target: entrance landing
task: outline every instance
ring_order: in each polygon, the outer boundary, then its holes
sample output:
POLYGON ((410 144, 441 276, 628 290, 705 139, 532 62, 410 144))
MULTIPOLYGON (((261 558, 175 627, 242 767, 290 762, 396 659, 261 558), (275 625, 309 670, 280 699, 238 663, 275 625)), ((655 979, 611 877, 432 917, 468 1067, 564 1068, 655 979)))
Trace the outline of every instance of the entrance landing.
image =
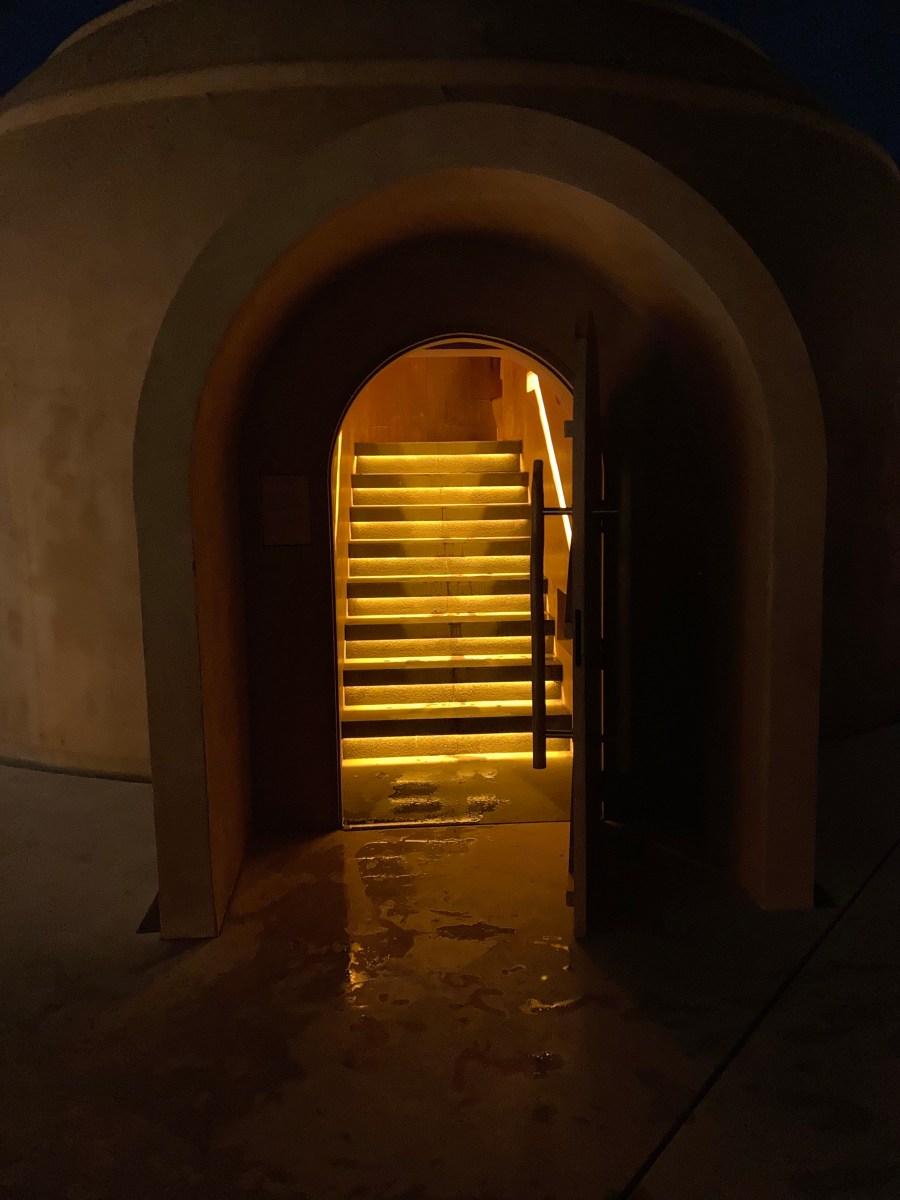
POLYGON ((763 913, 678 857, 635 845, 628 863, 613 864, 609 915, 588 945, 571 942, 572 912, 565 904, 566 824, 348 831, 277 850, 246 864, 221 938, 207 943, 165 943, 133 933, 155 887, 150 786, 0 768, 0 816, 6 839, 0 915, 0 1063, 0 1194, 12 1200, 352 1200, 897 1200, 900 1165, 896 1115, 897 1014, 900 1010, 900 869, 896 785, 900 764, 900 730, 865 736, 831 749, 822 762, 820 883, 837 907, 798 913, 763 913))
POLYGON ((571 755, 549 755, 546 770, 534 771, 530 758, 441 762, 427 759, 420 764, 365 763, 344 762, 342 773, 342 803, 345 826, 428 824, 439 825, 569 821, 570 811, 571 755))
MULTIPOLYGON (((633 885, 619 889, 626 907, 592 947, 572 942, 572 913, 565 903, 568 827, 559 823, 461 828, 354 830, 276 850, 246 865, 222 934, 130 979, 99 1010, 50 1016, 5 1046, 6 1130, 14 1150, 11 1167, 0 1154, 0 1193, 11 1178, 15 1200, 47 1200, 76 1195, 104 1200, 271 1200, 602 1200, 616 1196, 655 1149, 824 923, 820 912, 774 922, 685 874, 678 861, 634 862, 633 885)), ((689 1200, 727 1194, 713 1189, 689 1200)))

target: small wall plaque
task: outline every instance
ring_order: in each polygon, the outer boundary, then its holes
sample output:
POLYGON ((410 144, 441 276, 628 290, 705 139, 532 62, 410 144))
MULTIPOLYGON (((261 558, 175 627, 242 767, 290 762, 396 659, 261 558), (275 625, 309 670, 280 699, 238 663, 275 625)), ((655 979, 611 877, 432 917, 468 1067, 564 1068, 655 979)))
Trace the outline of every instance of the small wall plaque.
POLYGON ((260 477, 260 499, 263 546, 287 546, 308 545, 312 542, 310 516, 309 481, 307 476, 287 475, 268 475, 260 477))

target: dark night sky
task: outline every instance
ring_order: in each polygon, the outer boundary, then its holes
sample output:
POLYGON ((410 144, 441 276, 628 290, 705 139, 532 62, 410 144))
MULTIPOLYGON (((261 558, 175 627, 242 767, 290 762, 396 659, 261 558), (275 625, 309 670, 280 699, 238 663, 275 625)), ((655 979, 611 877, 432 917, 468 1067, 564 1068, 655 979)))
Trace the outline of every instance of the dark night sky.
MULTIPOLYGON (((744 32, 793 78, 817 94, 840 117, 871 135, 900 159, 900 0, 694 0, 694 6, 744 32)), ((94 17, 116 6, 108 0, 0 0, 0 94, 36 67, 71 32, 94 17)))

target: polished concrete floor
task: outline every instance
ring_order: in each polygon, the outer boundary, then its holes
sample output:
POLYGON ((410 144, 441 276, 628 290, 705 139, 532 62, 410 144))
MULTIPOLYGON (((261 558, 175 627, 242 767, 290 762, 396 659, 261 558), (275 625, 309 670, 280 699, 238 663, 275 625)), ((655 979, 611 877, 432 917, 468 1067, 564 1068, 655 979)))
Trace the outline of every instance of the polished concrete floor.
POLYGON ((589 945, 574 945, 565 897, 567 828, 563 823, 350 831, 261 854, 245 869, 223 936, 201 945, 166 944, 134 932, 154 891, 149 788, 0 769, 2 979, 0 983, 0 1196, 14 1198, 297 1198, 301 1200, 706 1200, 894 1200, 900 1193, 900 875, 899 732, 890 731, 832 748, 823 761, 819 885, 828 904, 806 913, 764 914, 680 856, 633 842, 608 862, 609 915, 589 945))
POLYGON ((535 772, 529 756, 454 761, 344 762, 341 769, 341 800, 345 826, 416 824, 478 824, 568 821, 570 808, 572 756, 568 753, 548 753, 546 769, 535 772))

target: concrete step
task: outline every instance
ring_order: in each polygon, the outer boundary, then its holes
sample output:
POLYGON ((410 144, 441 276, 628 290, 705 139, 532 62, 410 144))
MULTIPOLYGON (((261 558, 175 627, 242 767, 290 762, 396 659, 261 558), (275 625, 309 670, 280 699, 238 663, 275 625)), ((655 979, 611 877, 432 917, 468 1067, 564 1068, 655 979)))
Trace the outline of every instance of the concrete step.
POLYGON ((444 443, 442 449, 422 452, 414 452, 399 449, 389 453, 357 453, 355 475, 407 474, 447 474, 468 475, 474 473, 509 473, 517 476, 521 474, 521 449, 506 451, 453 451, 446 448, 451 443, 444 443))
MULTIPOLYGON (((508 637, 530 636, 530 620, 525 616, 500 616, 493 618, 486 614, 466 614, 450 619, 430 614, 411 614, 399 620, 388 617, 378 619, 348 620, 345 625, 345 639, 347 643, 358 641, 408 638, 423 639, 433 638, 444 639, 463 637, 468 639, 481 637, 494 639, 508 637)), ((554 623, 551 617, 545 617, 545 632, 548 637, 554 633, 554 623)))
POLYGON ((423 598, 356 601, 348 605, 348 619, 354 621, 364 620, 386 625, 409 620, 428 620, 448 622, 457 622, 476 619, 495 620, 528 619, 530 611, 528 596, 481 596, 464 599, 427 597, 423 598))
POLYGON ((351 538, 355 541, 366 541, 400 539, 465 540, 471 538, 495 538, 528 537, 530 533, 530 513, 527 505, 485 505, 409 505, 373 506, 353 505, 350 510, 351 538))
POLYGON ((380 618, 397 619, 412 615, 451 618, 480 614, 486 617, 501 614, 508 616, 528 614, 530 609, 530 596, 526 593, 491 594, 401 596, 347 598, 347 615, 351 618, 380 618))
POLYGON ((437 454, 452 455, 471 455, 509 453, 521 454, 522 444, 520 440, 481 441, 476 439, 457 441, 362 442, 355 444, 354 451, 357 456, 431 455, 437 454))
MULTIPOLYGON (((489 485, 431 486, 424 484, 413 487, 402 487, 354 486, 351 491, 352 501, 357 504, 369 506, 393 505, 415 503, 439 505, 448 504, 513 503, 528 504, 528 488, 523 484, 506 485, 494 483, 489 485)), ((501 474, 490 478, 504 478, 501 474)), ((381 478, 372 475, 372 479, 381 478)), ((429 479, 427 475, 420 478, 429 479)))
MULTIPOLYGON (((456 706, 459 712, 437 712, 411 716, 408 712, 384 710, 378 715, 363 716, 345 714, 342 720, 342 735, 365 738, 458 734, 531 732, 531 707, 522 706, 516 711, 486 704, 481 706, 456 706)), ((553 702, 548 706, 547 725, 548 730, 563 732, 571 727, 571 717, 562 702, 553 702)))
MULTIPOLYGON (((378 557, 351 558, 349 562, 350 578, 356 580, 375 578, 407 579, 431 579, 442 574, 454 579, 459 577, 459 565, 464 560, 468 577, 495 578, 498 571, 498 558, 493 555, 481 556, 473 553, 464 559, 444 556, 400 558, 378 557)), ((528 554, 505 556, 502 560, 502 572, 523 572, 528 570, 529 564, 528 554)))
POLYGON ((375 558, 402 559, 489 557, 498 558, 509 556, 527 557, 530 549, 530 538, 518 536, 504 538, 492 537, 438 538, 377 539, 364 542, 349 542, 348 553, 351 560, 375 558))
MULTIPOLYGON (((342 677, 344 687, 414 684, 470 683, 491 682, 514 682, 531 681, 531 662, 530 655, 521 655, 517 662, 507 657, 492 659, 489 655, 477 661, 459 659, 454 661, 404 665, 383 661, 363 666, 352 663, 344 663, 342 677)), ((545 677, 551 680, 563 680, 563 667, 561 661, 551 655, 546 662, 545 677)))
POLYGON ((460 488, 505 487, 517 486, 527 488, 529 481, 527 472, 475 472, 464 474, 458 472, 436 473, 352 474, 351 487, 406 490, 422 488, 438 489, 444 487, 460 488))
MULTIPOLYGON (((480 681, 416 682, 387 683, 380 679, 374 684, 343 687, 343 709, 347 714, 360 708, 379 711, 386 707, 393 709, 401 706, 408 711, 418 711, 438 705, 507 702, 516 702, 531 710, 531 678, 506 681, 494 679, 480 681)), ((562 680, 548 679, 544 690, 548 701, 562 701, 562 680)))
MULTIPOLYGON (((523 613, 528 611, 530 602, 530 584, 528 576, 483 575, 475 576, 408 578, 385 577, 351 578, 347 583, 347 616, 396 614, 402 616, 412 613, 455 614, 496 611, 523 613)), ((544 579, 544 594, 548 592, 548 583, 544 579)))
POLYGON ((350 523, 395 522, 440 522, 445 520, 466 521, 530 520, 530 507, 526 504, 477 504, 438 505, 432 504, 399 503, 393 505, 375 506, 353 504, 350 509, 350 523))
POLYGON ((435 539, 504 538, 528 536, 530 529, 529 519, 510 519, 490 520, 484 519, 456 520, 449 517, 433 521, 421 520, 373 521, 351 523, 351 536, 355 542, 365 542, 373 540, 402 539, 435 539))
MULTIPOLYGON (((350 579, 347 584, 348 598, 377 597, 420 597, 437 596, 460 597, 480 595, 509 595, 530 593, 530 580, 527 574, 507 575, 461 575, 422 577, 411 579, 404 577, 381 577, 373 579, 350 579)), ((544 593, 548 591, 548 583, 544 579, 544 593)))
MULTIPOLYGON (((367 720, 384 714, 384 720, 394 720, 397 714, 415 716, 424 713, 463 716, 469 715, 486 716, 532 712, 532 694, 529 683, 511 684, 491 684, 439 684, 428 689, 423 683, 397 688, 345 688, 342 712, 344 720, 367 720)), ((559 686, 551 681, 546 687, 547 712, 566 712, 559 686)))
MULTIPOLYGON (((341 730, 350 737, 396 737, 403 733, 509 733, 532 728, 532 702, 528 700, 429 703, 417 708, 409 706, 378 707, 371 703, 344 709, 341 718, 341 730)), ((549 700, 547 704, 547 729, 565 730, 571 726, 571 715, 562 700, 549 700)))
MULTIPOLYGON (((386 761, 418 763, 433 761, 466 761, 506 755, 527 756, 531 753, 531 729, 507 731, 473 730, 464 728, 461 732, 425 733, 399 733, 393 727, 381 736, 361 736, 356 729, 354 735, 342 738, 342 756, 345 761, 386 761)), ((547 739, 547 750, 550 755, 569 753, 571 744, 568 738, 547 739)))
MULTIPOLYGON (((505 635, 500 637, 391 638, 345 642, 345 659, 369 663, 382 660, 404 663, 433 659, 448 661, 458 659, 500 658, 505 657, 517 659, 530 655, 530 637, 505 635)), ((547 655, 553 652, 553 639, 548 637, 546 647, 547 655)))

